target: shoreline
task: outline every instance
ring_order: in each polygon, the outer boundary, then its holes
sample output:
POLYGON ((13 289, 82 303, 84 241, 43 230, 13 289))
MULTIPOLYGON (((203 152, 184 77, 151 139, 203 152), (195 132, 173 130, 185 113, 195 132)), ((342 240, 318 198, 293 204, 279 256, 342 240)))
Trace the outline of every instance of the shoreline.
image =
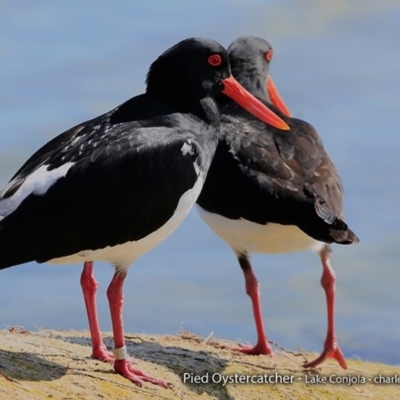
MULTIPOLYGON (((344 370, 332 359, 317 368, 309 370, 302 369, 303 362, 316 356, 303 350, 294 352, 273 344, 275 357, 242 355, 225 348, 237 344, 223 339, 202 338, 189 332, 183 332, 178 335, 161 335, 129 334, 125 335, 129 354, 137 359, 139 369, 173 383, 173 389, 166 389, 146 383, 140 388, 113 372, 112 366, 90 358, 90 335, 88 331, 66 331, 40 330, 33 332, 15 327, 0 331, 0 398, 28 400, 45 399, 130 399, 134 397, 142 399, 190 399, 277 399, 360 399, 364 396, 376 399, 397 399, 400 386, 400 367, 357 360, 348 359, 348 370, 344 370)), ((102 333, 106 346, 112 348, 112 333, 102 333)))

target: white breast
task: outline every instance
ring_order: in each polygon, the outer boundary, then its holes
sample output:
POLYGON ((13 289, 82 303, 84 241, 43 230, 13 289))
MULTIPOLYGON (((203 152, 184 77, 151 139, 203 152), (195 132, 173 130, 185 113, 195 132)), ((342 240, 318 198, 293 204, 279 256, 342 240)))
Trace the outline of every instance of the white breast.
POLYGON ((324 244, 314 239, 307 235, 296 226, 292 225, 284 225, 273 223, 262 225, 242 219, 236 220, 229 219, 217 214, 208 212, 197 204, 196 208, 200 216, 213 231, 217 235, 231 246, 236 253, 281 253, 301 251, 306 249, 317 251, 321 250, 324 244))

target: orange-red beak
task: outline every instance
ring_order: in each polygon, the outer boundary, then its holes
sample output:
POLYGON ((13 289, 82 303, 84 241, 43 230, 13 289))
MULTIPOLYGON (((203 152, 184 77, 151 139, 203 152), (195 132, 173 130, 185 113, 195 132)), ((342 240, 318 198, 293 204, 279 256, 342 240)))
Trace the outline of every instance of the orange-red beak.
POLYGON ((270 110, 245 89, 231 76, 231 77, 224 79, 223 83, 225 87, 221 92, 228 96, 253 115, 257 118, 279 129, 285 130, 289 130, 289 126, 280 118, 276 114, 270 110))
POLYGON ((267 91, 271 101, 274 106, 275 106, 282 112, 286 115, 290 117, 291 117, 291 114, 288 108, 279 93, 271 77, 269 76, 268 75, 267 82, 267 91))

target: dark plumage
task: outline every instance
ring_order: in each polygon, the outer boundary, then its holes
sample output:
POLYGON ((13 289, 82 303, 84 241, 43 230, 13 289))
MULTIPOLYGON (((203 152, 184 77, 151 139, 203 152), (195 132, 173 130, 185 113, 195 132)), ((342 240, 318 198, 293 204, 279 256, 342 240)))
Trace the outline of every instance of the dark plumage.
POLYGON ((195 202, 200 191, 218 142, 220 122, 220 113, 213 96, 222 91, 246 107, 251 107, 257 116, 281 126, 286 125, 255 99, 244 91, 230 75, 228 56, 225 49, 216 42, 206 39, 187 39, 170 48, 151 65, 147 78, 147 92, 129 100, 112 111, 77 126, 59 135, 34 153, 0 192, 0 269, 30 261, 60 263, 85 262, 81 280, 91 332, 94 358, 114 362, 114 370, 137 384, 146 381, 165 386, 169 384, 132 367, 127 358, 122 322, 123 284, 130 264, 142 255, 156 246, 179 226, 195 202), (97 283, 93 275, 93 259, 109 261, 117 269, 107 292, 112 318, 115 348, 114 356, 108 353, 102 341, 97 315, 95 298, 97 283))
MULTIPOLYGON (((304 121, 286 116, 269 102, 280 96, 276 93, 270 93, 266 90, 272 49, 268 42, 258 38, 244 37, 233 42, 228 50, 233 74, 244 87, 263 101, 272 110, 282 117, 291 129, 283 132, 253 118, 226 98, 218 98, 222 107, 221 137, 205 183, 197 202, 200 215, 213 230, 218 235, 232 247, 245 274, 247 292, 252 299, 258 334, 258 344, 253 348, 242 351, 254 354, 272 354, 272 350, 266 339, 259 304, 258 283, 252 271, 248 255, 253 252, 279 253, 311 249, 317 251, 320 255, 324 270, 322 282, 328 297, 328 334, 323 353, 321 357, 305 366, 316 366, 328 356, 336 357, 342 366, 347 367, 336 341, 333 326, 334 273, 329 265, 330 243, 346 244, 357 243, 358 239, 344 221, 342 182, 334 165, 329 157, 318 134, 312 126, 304 121)), ((277 103, 278 107, 288 112, 286 108, 277 103)))

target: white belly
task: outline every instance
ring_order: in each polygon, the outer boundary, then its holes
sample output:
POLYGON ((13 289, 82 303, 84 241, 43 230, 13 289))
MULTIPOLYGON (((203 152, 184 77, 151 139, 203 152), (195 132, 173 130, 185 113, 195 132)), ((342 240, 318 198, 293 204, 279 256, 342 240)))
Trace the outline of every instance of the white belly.
POLYGON ((118 271, 127 271, 130 265, 138 258, 155 247, 168 237, 183 221, 198 198, 204 182, 204 178, 201 174, 193 188, 184 193, 180 199, 174 214, 165 224, 156 231, 137 241, 133 241, 118 245, 95 250, 87 250, 68 256, 49 260, 49 263, 61 264, 70 263, 80 263, 86 261, 100 260, 109 262, 116 266, 118 271))
POLYGON ((234 220, 226 218, 217 214, 208 212, 197 204, 196 208, 200 216, 213 231, 217 235, 231 246, 236 253, 280 253, 293 252, 307 250, 320 251, 325 244, 316 240, 307 235, 296 226, 292 225, 284 225, 273 223, 269 223, 265 225, 258 224, 244 219, 234 220))

